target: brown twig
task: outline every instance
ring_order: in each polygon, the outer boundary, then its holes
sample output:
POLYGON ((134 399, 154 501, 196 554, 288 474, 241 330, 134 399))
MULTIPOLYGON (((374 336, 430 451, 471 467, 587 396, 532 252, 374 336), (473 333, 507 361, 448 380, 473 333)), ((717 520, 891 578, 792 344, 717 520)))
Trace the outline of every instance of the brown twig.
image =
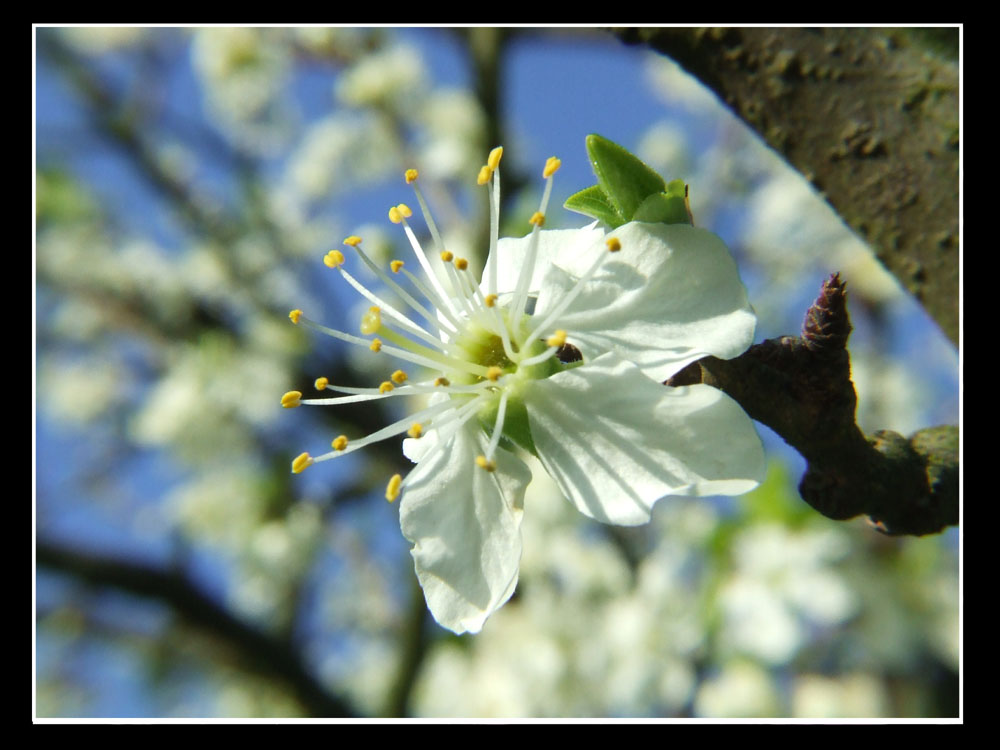
POLYGON ((735 359, 725 360, 709 357, 694 363, 667 381, 667 385, 678 386, 701 382, 723 390, 741 404, 750 416, 778 433, 807 460, 807 468, 798 488, 803 499, 827 517, 841 521, 865 513, 878 530, 891 535, 920 535, 934 533, 958 522, 958 428, 945 426, 923 429, 907 439, 892 431, 880 431, 867 438, 854 422, 857 398, 850 376, 850 360, 846 345, 851 328, 847 311, 845 285, 836 273, 824 283, 820 295, 807 312, 801 337, 781 337, 760 342, 735 359))

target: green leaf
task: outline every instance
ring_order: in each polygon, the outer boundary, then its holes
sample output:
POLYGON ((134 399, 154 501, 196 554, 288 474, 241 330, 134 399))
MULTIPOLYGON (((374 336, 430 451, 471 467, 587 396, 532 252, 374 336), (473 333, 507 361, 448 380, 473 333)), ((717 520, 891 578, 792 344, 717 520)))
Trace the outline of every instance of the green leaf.
POLYGON ((670 182, 664 192, 651 195, 646 198, 633 215, 633 220, 655 223, 676 224, 693 224, 687 200, 687 187, 683 180, 678 179, 670 182))
POLYGON ((666 186, 662 177, 623 147, 599 135, 591 134, 586 137, 586 147, 600 188, 626 222, 632 220, 637 209, 649 195, 663 192, 666 186))
POLYGON ((627 222, 608 198, 599 185, 593 185, 569 197, 564 204, 565 208, 598 219, 613 229, 627 222))

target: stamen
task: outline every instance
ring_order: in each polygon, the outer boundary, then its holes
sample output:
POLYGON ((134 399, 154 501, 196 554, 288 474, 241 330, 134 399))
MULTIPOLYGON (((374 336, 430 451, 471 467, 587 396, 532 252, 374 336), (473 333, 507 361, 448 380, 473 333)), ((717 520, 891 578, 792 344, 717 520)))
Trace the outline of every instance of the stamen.
POLYGON ((402 260, 394 260, 390 262, 390 267, 393 273, 398 273, 401 268, 403 267, 404 263, 402 260))
POLYGON ((394 386, 392 382, 388 381, 385 381, 380 384, 379 389, 380 393, 384 394, 390 391, 394 390, 394 386))
POLYGON ((543 177, 547 179, 553 175, 561 166, 561 160, 554 156, 547 159, 543 172, 543 177))
POLYGON ((324 258, 324 264, 330 268, 337 268, 342 265, 345 261, 344 255, 339 251, 334 249, 329 251, 324 258))
POLYGON ((530 333, 527 340, 532 340, 537 337, 539 332, 549 327, 569 306, 575 299, 608 257, 610 252, 616 252, 621 249, 620 241, 616 238, 607 238, 606 243, 609 253, 599 253, 594 262, 577 282, 570 292, 562 297, 557 305, 544 316, 539 323, 530 333))
MULTIPOLYGON (((404 230, 418 260, 436 294, 426 294, 430 302, 439 309, 450 312, 453 316, 457 316, 457 312, 452 305, 450 298, 444 289, 437 275, 433 270, 423 249, 413 231, 398 210, 396 208, 396 216, 400 220, 394 223, 402 223, 404 230)), ((440 238, 428 212, 425 216, 429 228, 433 227, 432 232, 437 249, 442 250, 440 238)), ((461 328, 461 324, 453 317, 449 316, 449 320, 455 324, 457 328, 461 328)), ((392 219, 392 211, 390 211, 390 219, 392 219)))
MULTIPOLYGON (((368 268, 381 280, 392 289, 413 309, 432 325, 440 331, 454 332, 453 328, 443 325, 437 316, 394 281, 368 256, 360 246, 360 238, 354 237, 347 239, 356 239, 357 243, 350 243, 368 268)), ((340 269, 349 283, 363 296, 388 310, 392 308, 375 295, 371 293, 344 270, 340 269)), ((399 266, 391 266, 395 274, 403 265, 403 261, 392 261, 399 266)), ((409 321, 402 313, 398 313, 397 318, 405 318, 409 321)), ((410 321, 413 326, 419 328, 415 322, 410 321)))
MULTIPOLYGON (((434 292, 421 281, 421 279, 410 272, 405 267, 399 266, 402 272, 426 298, 432 302, 439 311, 451 325, 451 330, 454 331, 460 330, 463 326, 456 317, 453 310, 442 306, 435 292, 434 292)), ((448 327, 442 326, 442 330, 448 327)))
POLYGON ((301 473, 306 468, 314 463, 314 459, 307 452, 303 452, 292 461, 292 472, 296 474, 301 473))
MULTIPOLYGON (((480 306, 472 305, 472 315, 483 327, 499 333, 507 358, 516 362, 517 356, 512 347, 507 329, 499 310, 495 308, 496 295, 493 295, 495 304, 490 304, 489 300, 483 296, 478 284, 466 273, 458 274, 459 281, 463 286, 465 293, 469 298, 478 300, 480 306)), ((466 265, 464 270, 468 270, 466 265)))
MULTIPOLYGON (((522 266, 518 280, 512 313, 512 322, 515 327, 515 332, 520 329, 519 323, 524 315, 530 282, 536 264, 540 227, 544 222, 544 216, 551 193, 553 182, 552 176, 558 167, 558 159, 550 157, 543 172, 546 179, 546 183, 541 203, 537 212, 531 217, 531 222, 534 226, 532 232, 527 253, 522 266)), ((533 340, 533 336, 528 339, 519 338, 516 342, 522 350, 526 341, 533 340)))
POLYGON ((315 380, 314 385, 315 389, 321 391, 326 389, 329 384, 329 379, 325 377, 320 377, 315 380))
POLYGON ((341 451, 345 450, 348 444, 348 439, 345 435, 341 435, 332 440, 331 446, 337 451, 341 451))
POLYGON ((477 184, 480 186, 487 184, 492 176, 493 172, 488 165, 483 165, 480 170, 477 177, 477 184))
MULTIPOLYGON (((437 443, 423 456, 422 461, 430 461, 441 451, 450 445, 451 438, 469 421, 477 414, 481 407, 481 399, 476 398, 464 406, 445 415, 436 425, 437 433, 437 443)), ((409 479, 417 474, 411 472, 403 482, 404 488, 409 479)))
POLYGON ((381 351, 382 345, 382 341, 376 337, 372 341, 369 347, 370 351, 377 353, 381 351))
POLYGON ((501 436, 503 432, 503 428, 509 392, 504 390, 501 395, 498 407, 497 416, 495 421, 492 435, 486 451, 486 457, 488 461, 492 461, 501 436))
POLYGON ((410 168, 404 173, 404 177, 407 184, 413 183, 418 177, 418 172, 415 168, 410 168))
MULTIPOLYGON (((488 278, 487 291, 491 294, 497 294, 497 254, 499 223, 499 198, 500 192, 499 171, 495 170, 493 183, 488 186, 488 197, 490 205, 490 244, 488 254, 488 278)), ((499 156, 496 161, 499 162, 499 156)))
MULTIPOLYGON (((444 268, 451 284, 455 295, 454 301, 461 305, 463 312, 467 319, 476 317, 476 306, 470 303, 471 298, 467 288, 457 272, 454 263, 445 261, 444 268)), ((449 252, 445 251, 441 256, 443 261, 446 256, 451 260, 455 257, 449 252)))
POLYGON ((409 218, 413 216, 412 211, 406 204, 400 203, 402 204, 398 204, 397 208, 400 214, 404 218, 409 218))
POLYGON ((494 307, 498 298, 498 294, 493 293, 486 295, 484 302, 487 307, 494 307))
POLYGON ((289 318, 293 324, 298 324, 299 321, 303 313, 300 309, 295 309, 289 312, 289 318))
POLYGON ((442 262, 446 263, 450 263, 454 257, 450 251, 444 250, 440 254, 440 258, 442 262))
POLYGON ((443 243, 441 237, 419 185, 413 181, 412 186, 423 216, 432 237, 435 247, 440 250, 443 249, 443 243))
POLYGON ((391 375, 390 379, 397 384, 402 384, 407 380, 408 376, 403 370, 397 370, 391 375))
POLYGON ((458 270, 463 271, 468 268, 468 260, 463 258, 456 258, 454 261, 454 265, 458 270))
MULTIPOLYGON (((392 318, 399 323, 401 327, 409 333, 442 350, 446 349, 441 339, 428 333, 417 323, 370 291, 342 268, 338 268, 344 279, 362 295, 371 302, 375 303, 375 307, 385 311, 392 318)), ((439 330, 451 330, 440 326, 432 313, 421 306, 411 296, 412 305, 429 321, 433 323, 439 330)), ((374 271, 405 297, 410 296, 405 291, 389 279, 377 266, 374 271)), ((380 328, 375 328, 369 331, 361 330, 365 333, 376 333, 380 328)), ((381 317, 379 317, 378 326, 382 326, 381 317)))
MULTIPOLYGON (((444 412, 456 412, 455 403, 451 400, 429 407, 415 414, 398 421, 363 438, 352 441, 341 450, 335 450, 311 460, 319 462, 328 460, 350 454, 371 444, 405 432, 411 427, 414 419, 422 423, 428 422, 434 417, 444 412)), ((471 404, 475 406, 479 405, 479 399, 472 399, 471 404)))
POLYGON ((343 240, 343 244, 354 247, 356 247, 361 244, 362 240, 359 236, 353 235, 348 237, 343 240))
POLYGON ((445 387, 450 385, 448 378, 442 376, 435 379, 434 384, 435 387, 445 387))
POLYGON ((414 439, 419 439, 422 435, 423 430, 423 426, 419 423, 414 423, 407 432, 408 436, 414 439))
MULTIPOLYGON (((318 406, 336 406, 403 396, 423 395, 433 393, 436 389, 436 384, 420 384, 390 389, 384 391, 379 388, 355 388, 343 386, 330 386, 331 390, 352 395, 320 399, 306 399, 301 401, 301 405, 318 406)), ((457 386, 448 384, 445 389, 448 393, 457 394, 482 395, 491 385, 490 381, 484 380, 476 384, 457 386)))
POLYGON ((402 478, 400 474, 394 474, 390 479, 386 488, 385 497, 388 502, 392 503, 397 499, 400 493, 402 481, 402 478))
POLYGON ((484 455, 480 455, 475 458, 477 466, 491 473, 495 471, 497 467, 496 462, 492 460, 488 460, 484 455))
POLYGON ((360 332, 367 335, 375 333, 382 327, 381 314, 381 309, 377 306, 372 306, 362 317, 360 325, 360 332))
POLYGON ((520 367, 529 367, 540 363, 554 356, 558 353, 558 347, 551 346, 540 354, 522 360, 519 364, 520 367))
POLYGON ((284 394, 281 399, 281 405, 285 408, 294 408, 299 406, 302 393, 298 391, 289 391, 284 394))
POLYGON ((405 348, 386 346, 378 339, 371 341, 327 327, 303 317, 302 323, 312 329, 343 341, 368 348, 373 351, 383 351, 415 364, 438 370, 445 368, 457 370, 479 376, 485 376, 488 368, 464 360, 439 354, 407 340, 390 330, 384 328, 381 332, 386 339, 402 341, 405 348), (377 349, 374 342, 378 342, 377 349))
POLYGON ((503 369, 498 366, 494 365, 489 367, 486 376, 488 380, 495 382, 503 375, 503 369))
POLYGON ((567 332, 561 329, 558 329, 553 336, 549 337, 546 341, 547 346, 554 347, 560 347, 566 344, 567 332))
POLYGON ((491 150, 487 160, 487 165, 491 171, 497 170, 503 153, 503 146, 498 146, 491 150))
POLYGON ((428 339, 438 351, 434 350, 410 340, 383 324, 379 331, 382 337, 396 344, 400 349, 392 348, 391 351, 397 354, 401 351, 409 352, 403 359, 435 369, 456 369, 473 374, 484 375, 487 367, 467 361, 467 355, 458 347, 444 343, 443 341, 428 339))

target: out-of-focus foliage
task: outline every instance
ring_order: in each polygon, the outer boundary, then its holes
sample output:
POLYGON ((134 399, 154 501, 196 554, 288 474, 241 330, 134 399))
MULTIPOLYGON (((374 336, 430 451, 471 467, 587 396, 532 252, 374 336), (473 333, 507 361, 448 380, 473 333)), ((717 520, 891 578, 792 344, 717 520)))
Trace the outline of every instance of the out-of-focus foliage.
MULTIPOLYGON (((540 184, 517 173, 542 169, 516 154, 558 139, 564 164, 562 199, 589 184, 582 136, 547 133, 546 92, 538 90, 539 112, 511 106, 530 81, 512 74, 557 42, 548 35, 503 35, 498 62, 506 90, 470 67, 465 31, 374 29, 39 29, 36 198, 37 536, 48 544, 179 571, 234 617, 299 654, 309 674, 359 715, 406 712, 424 716, 956 716, 958 710, 959 614, 956 535, 904 540, 881 537, 859 521, 840 525, 814 514, 794 493, 800 461, 772 439, 769 481, 752 494, 732 501, 676 500, 659 504, 649 527, 607 528, 578 516, 537 469, 529 492, 519 593, 476 637, 453 638, 427 620, 394 508, 381 499, 385 478, 406 465, 394 440, 292 478, 290 457, 339 433, 365 434, 386 421, 368 409, 283 411, 279 395, 323 375, 360 386, 385 377, 383 363, 308 336, 286 320, 292 306, 350 328, 367 304, 325 271, 321 256, 348 234, 361 234, 379 263, 399 256, 405 241, 384 218, 388 206, 408 198, 401 171, 417 165, 450 249, 480 260, 484 207, 474 177, 495 137, 507 147, 509 189, 506 234, 523 234, 540 184)), ((957 419, 957 361, 949 346, 811 189, 670 62, 589 37, 578 41, 588 54, 628 60, 640 74, 628 81, 578 80, 580 133, 600 131, 634 151, 659 173, 688 182, 695 223, 719 232, 734 249, 760 320, 758 338, 795 332, 824 275, 837 270, 847 280, 856 332, 851 348, 862 428, 908 430, 957 419), (640 107, 618 113, 630 129, 609 133, 596 122, 602 98, 585 87, 627 88, 640 107)), ((80 586, 80 572, 39 563, 37 579, 37 716, 301 716, 315 711, 290 678, 254 661, 233 632, 180 618, 166 593, 138 599, 108 587, 80 586)), ((566 212, 563 226, 583 224, 566 212)))

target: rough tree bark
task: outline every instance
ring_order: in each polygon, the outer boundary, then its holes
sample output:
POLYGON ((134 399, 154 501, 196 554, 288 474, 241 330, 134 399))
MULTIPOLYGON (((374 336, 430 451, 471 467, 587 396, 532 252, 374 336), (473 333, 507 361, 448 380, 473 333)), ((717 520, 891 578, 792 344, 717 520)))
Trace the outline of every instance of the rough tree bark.
POLYGON ((625 43, 642 43, 673 58, 708 87, 820 191, 848 225, 866 241, 884 265, 917 298, 957 347, 959 340, 958 194, 959 92, 957 62, 923 44, 917 30, 838 28, 811 29, 799 28, 645 28, 614 31, 625 43))

